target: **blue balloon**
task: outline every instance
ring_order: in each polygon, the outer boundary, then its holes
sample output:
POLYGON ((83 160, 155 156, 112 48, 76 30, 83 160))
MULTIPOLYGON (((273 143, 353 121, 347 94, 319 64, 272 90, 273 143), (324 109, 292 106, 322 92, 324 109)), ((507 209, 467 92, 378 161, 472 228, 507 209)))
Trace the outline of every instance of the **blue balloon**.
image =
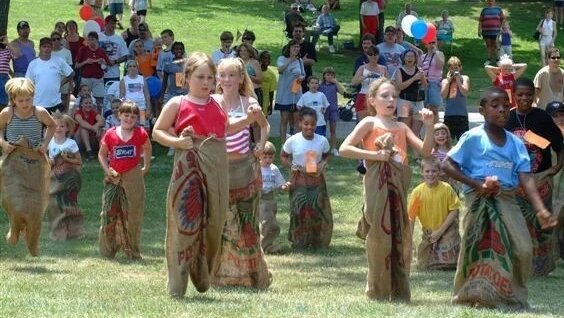
POLYGON ((414 38, 419 40, 424 38, 427 32, 427 25, 425 21, 421 20, 417 20, 412 24, 411 29, 411 34, 412 32, 414 38))
POLYGON ((155 76, 150 76, 152 77, 147 78, 146 83, 147 81, 148 88, 151 98, 157 98, 159 97, 161 92, 162 84, 159 78, 155 76))

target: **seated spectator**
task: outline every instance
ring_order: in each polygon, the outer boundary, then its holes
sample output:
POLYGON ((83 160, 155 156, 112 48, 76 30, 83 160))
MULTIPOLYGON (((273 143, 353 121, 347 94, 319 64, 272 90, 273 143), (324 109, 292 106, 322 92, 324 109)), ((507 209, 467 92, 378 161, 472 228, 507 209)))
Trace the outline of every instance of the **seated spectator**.
POLYGON ((234 38, 233 34, 229 31, 225 31, 221 33, 220 38, 221 47, 217 50, 212 53, 212 59, 217 66, 221 60, 225 58, 229 58, 236 57, 236 51, 232 47, 233 42, 234 38))
POLYGON ((406 2, 404 11, 400 12, 397 17, 396 20, 396 28, 401 28, 401 23, 404 17, 408 15, 412 15, 416 17, 418 17, 418 15, 413 9, 412 11, 412 7, 411 3, 407 3, 406 2))
POLYGON ((435 25, 437 29, 437 35, 438 47, 440 51, 442 44, 442 42, 447 41, 451 41, 454 30, 454 26, 452 21, 449 17, 449 14, 447 10, 443 10, 441 16, 441 20, 435 21, 435 25))
POLYGON ((295 3, 292 3, 290 7, 290 11, 285 15, 285 22, 286 28, 285 30, 287 37, 291 39, 293 36, 293 30, 294 26, 298 24, 303 25, 307 25, 307 23, 303 17, 299 12, 299 5, 295 3))
POLYGON ((299 5, 300 11, 303 11, 307 10, 312 12, 316 12, 317 10, 317 9, 313 3, 312 0, 295 0, 295 3, 299 5))
POLYGON ((334 17, 329 12, 329 6, 325 4, 322 8, 322 13, 318 17, 316 23, 314 27, 312 43, 315 46, 321 34, 325 35, 328 39, 329 51, 333 54, 335 51, 333 37, 340 31, 340 27, 334 17))
POLYGON ((75 134, 75 140, 86 149, 86 156, 89 161, 97 158, 93 148, 97 147, 102 136, 104 124, 104 120, 100 114, 94 108, 93 100, 87 96, 80 99, 79 109, 75 113, 74 118, 78 124, 78 128, 75 134))

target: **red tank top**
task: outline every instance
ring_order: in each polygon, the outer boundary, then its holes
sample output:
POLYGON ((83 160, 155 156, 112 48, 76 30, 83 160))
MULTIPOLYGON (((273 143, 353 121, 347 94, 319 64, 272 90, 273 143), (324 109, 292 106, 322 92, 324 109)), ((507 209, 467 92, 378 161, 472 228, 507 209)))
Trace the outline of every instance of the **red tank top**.
POLYGON ((216 102, 211 96, 206 104, 196 104, 183 97, 178 111, 174 127, 175 133, 179 136, 185 127, 192 126, 195 135, 206 137, 213 136, 220 138, 224 138, 226 133, 226 126, 228 119, 227 115, 217 102, 216 102))

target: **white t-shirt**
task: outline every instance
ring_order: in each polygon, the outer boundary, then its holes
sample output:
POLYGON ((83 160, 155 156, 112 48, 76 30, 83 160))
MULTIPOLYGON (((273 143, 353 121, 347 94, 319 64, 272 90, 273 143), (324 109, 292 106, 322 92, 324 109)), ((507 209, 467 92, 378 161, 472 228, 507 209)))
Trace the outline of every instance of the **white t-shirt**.
POLYGON ((135 0, 135 4, 134 7, 135 11, 146 10, 147 10, 147 0, 135 0))
POLYGON ((313 140, 308 140, 303 137, 303 133, 297 133, 286 140, 282 150, 287 153, 292 155, 292 165, 296 165, 300 166, 305 167, 306 163, 306 153, 311 150, 316 151, 316 161, 319 163, 322 159, 322 155, 329 152, 330 148, 329 143, 325 137, 317 134, 314 134, 313 140))
POLYGON ((278 189, 286 182, 279 169, 276 165, 272 164, 267 167, 261 166, 261 169, 263 186, 262 193, 269 193, 278 189))
MULTIPOLYGON (((113 35, 107 35, 103 32, 98 33, 99 39, 99 47, 103 49, 107 55, 110 60, 114 61, 125 56, 129 55, 128 49, 124 40, 122 36, 114 33, 113 35)), ((120 78, 120 65, 115 63, 112 67, 107 67, 104 73, 104 78, 120 78)))
POLYGON ((311 108, 315 110, 317 114, 317 121, 316 126, 325 126, 326 122, 324 116, 325 110, 329 107, 329 103, 324 93, 320 92, 313 93, 309 91, 304 93, 298 101, 297 104, 298 110, 305 106, 311 108))
POLYGON ((379 13, 380 11, 377 2, 373 1, 374 2, 363 2, 361 5, 360 15, 373 16, 377 16, 379 13))
POLYGON ((55 138, 52 138, 48 146, 49 156, 50 159, 53 159, 58 155, 63 152, 71 153, 75 154, 75 153, 79 152, 79 148, 75 140, 68 138, 61 144, 57 144, 55 140, 55 138))
POLYGON ((236 57, 236 54, 235 50, 231 49, 228 53, 226 53, 223 52, 219 49, 212 53, 212 59, 217 66, 223 58, 232 58, 236 57))
POLYGON ((125 99, 130 100, 135 102, 139 108, 143 109, 146 105, 146 102, 144 92, 145 80, 141 75, 137 75, 136 78, 132 78, 127 74, 123 79, 125 86, 125 99))
POLYGON ((73 64, 72 55, 70 51, 70 50, 67 49, 63 47, 58 51, 52 50, 52 56, 57 56, 64 60, 68 65, 72 66, 73 64))
POLYGON ((25 77, 31 80, 35 85, 34 105, 43 107, 50 108, 62 103, 60 89, 61 77, 67 77, 72 74, 73 70, 65 61, 57 56, 51 56, 50 60, 42 60, 41 58, 37 58, 30 62, 25 77))

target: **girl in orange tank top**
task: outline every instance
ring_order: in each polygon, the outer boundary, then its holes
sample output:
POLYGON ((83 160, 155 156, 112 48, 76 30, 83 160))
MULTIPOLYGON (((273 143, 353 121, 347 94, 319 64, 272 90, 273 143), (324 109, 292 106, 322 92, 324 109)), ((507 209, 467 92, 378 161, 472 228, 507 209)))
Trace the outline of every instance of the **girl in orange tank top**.
POLYGON ((411 237, 406 205, 407 191, 412 169, 408 166, 407 149, 408 145, 425 157, 430 156, 434 144, 433 133, 433 113, 426 108, 421 111, 426 133, 424 141, 420 140, 404 123, 396 121, 396 102, 398 93, 393 83, 383 77, 371 83, 367 96, 370 115, 361 120, 355 128, 343 142, 340 148, 341 157, 366 161, 367 171, 364 177, 364 203, 363 212, 356 234, 365 240, 368 265, 367 285, 365 291, 367 296, 372 299, 399 301, 410 301, 409 272, 409 265, 411 261, 411 237))

